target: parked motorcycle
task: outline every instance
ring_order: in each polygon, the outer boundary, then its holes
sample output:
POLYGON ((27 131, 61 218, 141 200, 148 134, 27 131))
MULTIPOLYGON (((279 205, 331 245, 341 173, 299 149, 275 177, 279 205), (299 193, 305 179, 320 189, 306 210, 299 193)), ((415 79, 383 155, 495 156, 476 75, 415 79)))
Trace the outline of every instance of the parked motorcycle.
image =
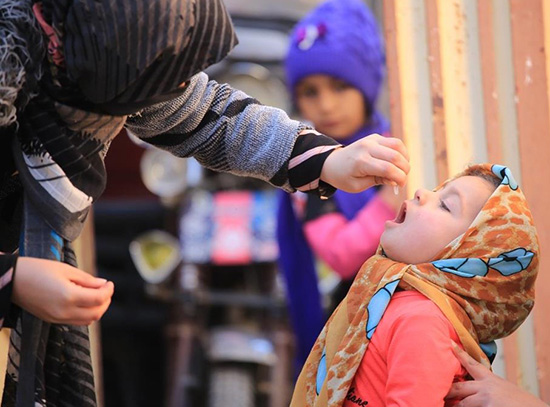
MULTIPOLYGON (((166 155, 166 160, 156 151, 142 160, 149 169, 143 173, 144 183, 168 205, 176 205, 174 221, 179 227, 171 232, 177 236, 179 264, 171 275, 166 275, 166 268, 159 270, 154 284, 148 284, 149 294, 173 304, 173 315, 167 334, 170 343, 167 398, 169 407, 194 406, 238 407, 259 406, 282 407, 289 404, 293 384, 292 359, 293 335, 287 324, 284 288, 278 277, 276 262, 278 255, 275 233, 276 193, 263 182, 204 171, 199 177, 198 164, 190 158, 185 170, 178 169, 178 164, 166 155), (170 183, 181 170, 180 179, 188 179, 186 187, 170 183)), ((290 111, 291 107, 283 79, 282 61, 286 52, 288 33, 296 21, 319 0, 283 0, 279 2, 264 0, 227 0, 226 4, 234 22, 240 43, 227 58, 207 71, 210 77, 221 83, 226 82, 268 104, 290 111)), ((149 249, 153 253, 174 253, 174 240, 171 249, 149 249)), ((144 269, 143 277, 156 274, 149 269, 144 269)))
POLYGON ((172 304, 172 317, 166 331, 169 345, 167 406, 282 407, 288 405, 292 387, 291 365, 292 337, 286 318, 286 303, 276 267, 278 252, 275 236, 276 197, 274 189, 258 181, 208 171, 201 181, 191 181, 192 186, 170 185, 171 179, 180 176, 189 177, 198 168, 193 160, 187 160, 187 168, 179 170, 161 150, 150 149, 143 156, 143 175, 145 184, 168 204, 175 205, 178 222, 178 238, 164 231, 152 231, 138 237, 129 246, 136 267, 146 282, 148 295, 172 304))

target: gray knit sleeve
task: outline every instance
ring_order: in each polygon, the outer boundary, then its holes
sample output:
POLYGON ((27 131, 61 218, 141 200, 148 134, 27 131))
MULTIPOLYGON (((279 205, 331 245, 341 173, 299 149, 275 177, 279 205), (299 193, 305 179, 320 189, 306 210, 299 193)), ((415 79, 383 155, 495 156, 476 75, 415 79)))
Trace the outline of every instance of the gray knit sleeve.
POLYGON ((256 100, 226 84, 221 84, 209 80, 206 74, 200 73, 191 78, 183 94, 175 99, 152 106, 129 118, 126 125, 129 130, 146 142, 168 151, 177 156, 184 157, 193 156, 203 165, 214 170, 255 177, 269 182, 288 191, 294 190, 288 182, 288 162, 298 134, 307 127, 297 121, 291 120, 284 111, 271 107, 263 106, 256 100))

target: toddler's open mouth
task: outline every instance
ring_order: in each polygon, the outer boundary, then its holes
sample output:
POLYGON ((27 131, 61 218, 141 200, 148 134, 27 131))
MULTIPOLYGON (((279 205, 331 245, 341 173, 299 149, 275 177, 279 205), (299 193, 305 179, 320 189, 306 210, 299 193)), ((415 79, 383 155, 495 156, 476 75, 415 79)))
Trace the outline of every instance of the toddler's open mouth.
POLYGON ((400 224, 404 222, 406 216, 407 208, 406 202, 403 202, 403 203, 394 221, 395 223, 400 224))

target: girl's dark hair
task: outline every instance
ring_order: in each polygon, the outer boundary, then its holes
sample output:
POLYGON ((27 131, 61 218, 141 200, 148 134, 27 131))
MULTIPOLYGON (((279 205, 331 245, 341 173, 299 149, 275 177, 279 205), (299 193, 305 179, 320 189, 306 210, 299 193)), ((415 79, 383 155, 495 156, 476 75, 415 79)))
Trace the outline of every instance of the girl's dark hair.
POLYGON ((501 183, 501 179, 491 171, 481 166, 472 166, 465 171, 463 175, 466 176, 474 176, 479 177, 483 179, 489 183, 496 189, 501 183))

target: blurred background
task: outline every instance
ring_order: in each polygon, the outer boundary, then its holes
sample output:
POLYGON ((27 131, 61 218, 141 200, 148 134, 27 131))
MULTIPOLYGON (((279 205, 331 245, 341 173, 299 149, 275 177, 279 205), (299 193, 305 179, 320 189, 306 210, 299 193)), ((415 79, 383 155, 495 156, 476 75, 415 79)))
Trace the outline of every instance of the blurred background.
MULTIPOLYGON (((293 344, 285 309, 285 295, 276 269, 277 251, 274 236, 274 191, 266 184, 202 170, 193 160, 175 160, 136 144, 129 135, 121 134, 113 143, 106 160, 109 177, 106 193, 95 206, 93 216, 79 244, 81 265, 116 283, 114 301, 102 320, 92 328, 99 397, 105 407, 146 406, 254 405, 287 406, 294 381, 291 365, 293 344), (241 394, 243 399, 229 399, 227 395, 241 394)), ((378 19, 385 35, 388 73, 380 108, 391 120, 392 134, 403 139, 410 153, 412 168, 407 188, 408 197, 420 186, 431 187, 473 162, 494 162, 509 166, 524 189, 537 224, 543 254, 538 282, 535 311, 516 333, 500 343, 494 371, 550 403, 550 331, 546 313, 550 306, 550 279, 546 254, 550 245, 550 216, 546 208, 550 200, 548 156, 550 152, 550 0, 386 0, 366 2, 378 19)), ((291 28, 318 0, 224 0, 235 24, 240 43, 227 59, 207 71, 211 78, 247 92, 265 104, 279 107, 293 114, 285 86, 282 65, 291 28)))

